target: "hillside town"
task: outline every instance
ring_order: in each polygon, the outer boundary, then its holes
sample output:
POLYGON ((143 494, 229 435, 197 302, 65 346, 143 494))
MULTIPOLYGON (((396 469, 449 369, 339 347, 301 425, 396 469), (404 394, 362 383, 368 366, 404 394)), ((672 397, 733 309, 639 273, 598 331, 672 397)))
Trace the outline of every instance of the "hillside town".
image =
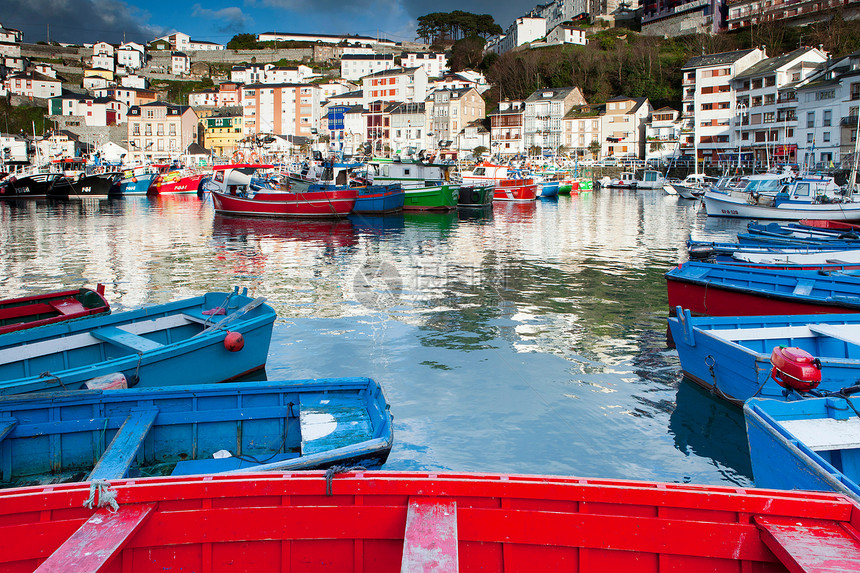
MULTIPOLYGON (((233 49, 176 32, 143 44, 131 41, 116 45, 101 41, 79 47, 27 42, 20 31, 0 26, 0 52, 3 56, 1 94, 12 106, 42 106, 46 111, 44 125, 17 133, 1 133, 4 171, 50 160, 98 156, 102 162, 131 165, 173 162, 207 164, 255 157, 278 161, 319 151, 323 155, 405 157, 454 162, 492 157, 502 162, 515 158, 561 158, 611 165, 638 161, 656 166, 701 164, 704 168, 730 164, 764 166, 782 162, 834 169, 853 160, 860 98, 860 52, 835 57, 821 46, 800 46, 786 53, 770 53, 766 46, 692 56, 681 68, 681 105, 656 105, 646 97, 614 93, 603 101, 588 101, 581 86, 540 87, 521 100, 487 96, 504 92, 479 69, 451 69, 451 53, 432 43, 400 42, 365 36, 268 32, 255 36, 264 49, 233 49)), ((635 20, 643 35, 669 36, 752 28, 765 19, 800 25, 816 17, 814 7, 826 11, 831 2, 786 6, 779 2, 756 14, 750 2, 733 2, 728 10, 717 1, 647 2, 638 7, 612 0, 602 3, 555 0, 516 19, 503 33, 485 39, 484 54, 501 54, 564 45, 585 46, 602 30, 635 20)), ((856 16, 860 2, 847 2, 845 17, 856 16)))

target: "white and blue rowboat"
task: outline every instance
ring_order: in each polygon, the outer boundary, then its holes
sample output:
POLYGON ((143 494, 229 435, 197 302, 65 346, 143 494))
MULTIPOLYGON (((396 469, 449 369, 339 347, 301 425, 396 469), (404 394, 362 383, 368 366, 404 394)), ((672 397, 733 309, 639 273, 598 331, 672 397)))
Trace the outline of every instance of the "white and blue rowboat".
POLYGON ((752 469, 756 487, 789 490, 833 491, 844 494, 860 504, 860 404, 860 399, 846 395, 808 399, 791 402, 757 399, 749 400, 744 406, 752 469))
POLYGON ((213 383, 230 380, 265 367, 276 312, 260 298, 250 299, 245 288, 240 295, 237 289, 230 293, 208 293, 199 297, 117 313, 0 335, 0 395, 56 390, 77 390, 85 387, 109 387, 113 384, 130 386, 138 384, 144 387, 213 383), (101 385, 109 379, 108 386, 101 385))
POLYGON ((772 364, 770 360, 773 349, 780 346, 801 348, 820 361, 821 383, 814 392, 835 392, 855 384, 860 376, 860 314, 803 315, 789 316, 696 317, 679 308, 675 317, 669 318, 669 327, 678 352, 684 375, 723 398, 739 405, 753 397, 773 398, 782 401, 799 399, 804 396, 797 391, 786 389, 771 378, 772 364))
POLYGON ((843 251, 845 247, 824 244, 820 245, 772 245, 711 242, 687 240, 688 253, 691 259, 699 259, 717 255, 726 255, 731 256, 737 253, 751 253, 766 255, 806 254, 830 252, 834 253, 843 251))
POLYGON ((560 183, 559 181, 546 181, 539 184, 540 186, 540 192, 538 196, 545 198, 553 197, 557 197, 559 193, 560 183))
POLYGON ((50 483, 160 475, 182 475, 271 470, 285 471, 321 468, 336 464, 376 468, 385 462, 393 443, 392 417, 381 386, 369 378, 337 378, 316 380, 274 381, 89 391, 37 393, 0 398, 0 486, 8 487, 28 483, 50 483))

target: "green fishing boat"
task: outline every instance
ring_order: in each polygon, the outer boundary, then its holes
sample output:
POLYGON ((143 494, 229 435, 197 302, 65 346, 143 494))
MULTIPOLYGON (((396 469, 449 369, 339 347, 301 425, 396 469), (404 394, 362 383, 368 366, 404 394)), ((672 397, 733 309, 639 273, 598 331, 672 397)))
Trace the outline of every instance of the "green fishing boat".
POLYGON ((430 164, 414 161, 395 161, 387 159, 374 159, 368 163, 375 184, 381 185, 399 183, 405 192, 404 210, 446 211, 456 209, 459 196, 459 185, 451 182, 451 173, 452 165, 430 164))

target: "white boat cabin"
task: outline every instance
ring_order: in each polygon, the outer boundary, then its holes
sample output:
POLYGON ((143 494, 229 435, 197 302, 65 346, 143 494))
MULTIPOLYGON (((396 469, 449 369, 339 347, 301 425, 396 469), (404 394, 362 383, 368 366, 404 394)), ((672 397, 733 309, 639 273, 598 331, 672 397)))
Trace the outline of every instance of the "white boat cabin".
POLYGON ((220 165, 213 168, 212 178, 204 184, 204 189, 208 191, 243 197, 250 196, 261 189, 272 190, 277 190, 281 187, 271 176, 272 165, 249 165, 236 164, 232 165, 220 165))
POLYGON ((368 169, 377 184, 399 183, 404 187, 421 187, 448 184, 451 179, 451 165, 428 164, 417 162, 372 162, 368 164, 368 169))

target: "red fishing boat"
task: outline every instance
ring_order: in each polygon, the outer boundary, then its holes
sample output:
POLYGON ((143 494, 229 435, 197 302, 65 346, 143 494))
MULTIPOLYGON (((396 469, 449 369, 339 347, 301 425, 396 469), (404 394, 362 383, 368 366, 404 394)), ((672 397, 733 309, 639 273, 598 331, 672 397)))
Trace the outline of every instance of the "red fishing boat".
POLYGON ((543 476, 386 472, 335 473, 331 472, 267 473, 131 479, 9 489, 0 493, 0 530, 5 548, 0 554, 0 569, 11 571, 352 571, 614 571, 637 572, 686 571, 857 571, 860 566, 860 507, 842 494, 543 476))
POLYGON ((515 179, 506 179, 499 182, 494 190, 493 201, 535 201, 537 194, 537 186, 533 179, 515 179))
POLYGON ((354 207, 357 196, 357 190, 353 188, 336 188, 304 191, 291 191, 289 185, 285 186, 265 173, 274 167, 270 165, 242 164, 216 166, 211 180, 206 183, 206 189, 211 193, 216 212, 235 215, 278 217, 308 217, 312 218, 345 217, 354 207))
POLYGON ((196 172, 191 170, 166 170, 165 166, 159 166, 162 172, 152 181, 147 194, 156 195, 181 194, 194 194, 198 193, 205 174, 196 172))
POLYGON ((83 288, 10 299, 0 301, 0 334, 104 313, 110 313, 109 304, 104 297, 104 285, 99 284, 95 290, 83 288))

